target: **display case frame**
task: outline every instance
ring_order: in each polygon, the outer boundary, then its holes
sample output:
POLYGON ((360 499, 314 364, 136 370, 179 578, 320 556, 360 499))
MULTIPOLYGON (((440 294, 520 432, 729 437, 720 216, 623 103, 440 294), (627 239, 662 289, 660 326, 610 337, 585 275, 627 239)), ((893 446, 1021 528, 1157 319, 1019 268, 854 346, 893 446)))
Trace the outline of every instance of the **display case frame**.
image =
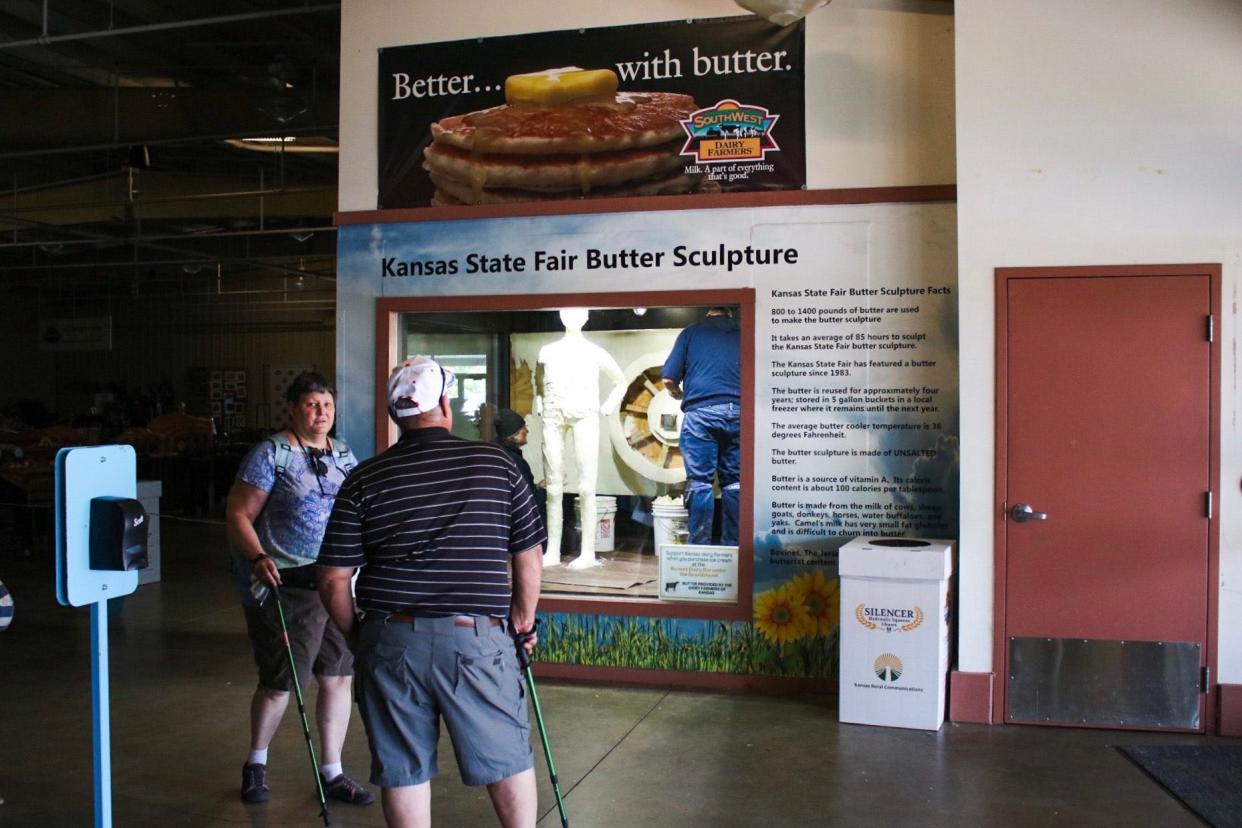
POLYGON ((388 374, 399 359, 400 315, 408 313, 519 310, 547 310, 565 307, 612 308, 731 305, 737 307, 741 331, 741 482, 742 486, 739 521, 738 600, 736 604, 675 603, 647 597, 624 596, 562 597, 545 593, 540 600, 540 611, 646 617, 688 618, 728 621, 750 621, 753 612, 754 456, 754 406, 745 404, 755 398, 755 291, 749 287, 736 289, 527 294, 521 295, 500 294, 426 297, 381 297, 376 300, 375 339, 375 452, 380 453, 397 441, 397 428, 388 417, 385 395, 388 374))

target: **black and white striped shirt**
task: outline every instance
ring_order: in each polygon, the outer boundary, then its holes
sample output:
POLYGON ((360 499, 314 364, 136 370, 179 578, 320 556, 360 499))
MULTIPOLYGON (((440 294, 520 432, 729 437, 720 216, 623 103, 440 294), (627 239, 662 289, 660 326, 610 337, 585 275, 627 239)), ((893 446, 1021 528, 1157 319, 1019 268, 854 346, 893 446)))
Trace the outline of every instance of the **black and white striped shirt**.
POLYGON ((416 614, 463 614, 505 616, 509 612, 511 596, 508 568, 509 557, 547 542, 531 491, 514 463, 499 446, 462 439, 440 427, 407 431, 396 445, 359 465, 340 488, 316 562, 321 566, 362 568, 356 587, 356 602, 362 610, 416 614))

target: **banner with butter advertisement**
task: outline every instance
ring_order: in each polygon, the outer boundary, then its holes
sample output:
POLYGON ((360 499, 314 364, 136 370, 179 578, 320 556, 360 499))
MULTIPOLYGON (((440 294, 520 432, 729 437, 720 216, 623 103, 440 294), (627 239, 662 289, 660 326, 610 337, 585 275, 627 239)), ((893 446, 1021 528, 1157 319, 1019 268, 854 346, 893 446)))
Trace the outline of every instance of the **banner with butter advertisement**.
POLYGON ((539 33, 387 48, 379 51, 378 205, 379 209, 513 203, 608 197, 798 189, 805 185, 804 68, 804 24, 781 28, 754 16, 539 33))

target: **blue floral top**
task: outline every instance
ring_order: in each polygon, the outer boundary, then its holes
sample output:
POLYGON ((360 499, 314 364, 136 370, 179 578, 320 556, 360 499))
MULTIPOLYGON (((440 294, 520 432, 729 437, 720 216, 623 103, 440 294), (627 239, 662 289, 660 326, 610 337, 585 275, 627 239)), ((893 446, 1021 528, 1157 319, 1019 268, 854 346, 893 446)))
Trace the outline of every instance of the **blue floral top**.
POLYGON ((333 442, 333 450, 319 458, 321 474, 309 463, 307 454, 294 442, 288 456, 286 467, 278 480, 276 469, 276 448, 271 440, 264 440, 252 449, 242 461, 236 479, 268 492, 269 498, 253 525, 265 553, 272 557, 280 569, 315 563, 335 498, 344 479, 358 463, 351 450, 343 458, 337 454, 339 443, 333 442))

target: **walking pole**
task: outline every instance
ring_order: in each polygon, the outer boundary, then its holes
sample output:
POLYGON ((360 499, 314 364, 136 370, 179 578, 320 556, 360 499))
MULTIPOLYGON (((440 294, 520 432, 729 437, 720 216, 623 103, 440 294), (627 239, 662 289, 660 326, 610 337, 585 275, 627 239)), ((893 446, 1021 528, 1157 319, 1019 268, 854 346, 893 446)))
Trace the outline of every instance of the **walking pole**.
MULTIPOLYGON (((525 650, 523 644, 535 631, 515 635, 516 649, 519 666, 524 672, 532 703, 549 774, 561 822, 563 828, 570 828, 556 770, 532 672, 530 655, 525 650)), ((538 619, 536 619, 536 630, 538 625, 538 619)))
POLYGON ((329 814, 322 782, 310 732, 295 662, 289 636, 282 603, 280 599, 278 589, 273 589, 272 593, 275 599, 287 654, 293 679, 295 695, 312 767, 314 773, 319 801, 321 806, 321 815, 324 826, 330 826, 329 814))

